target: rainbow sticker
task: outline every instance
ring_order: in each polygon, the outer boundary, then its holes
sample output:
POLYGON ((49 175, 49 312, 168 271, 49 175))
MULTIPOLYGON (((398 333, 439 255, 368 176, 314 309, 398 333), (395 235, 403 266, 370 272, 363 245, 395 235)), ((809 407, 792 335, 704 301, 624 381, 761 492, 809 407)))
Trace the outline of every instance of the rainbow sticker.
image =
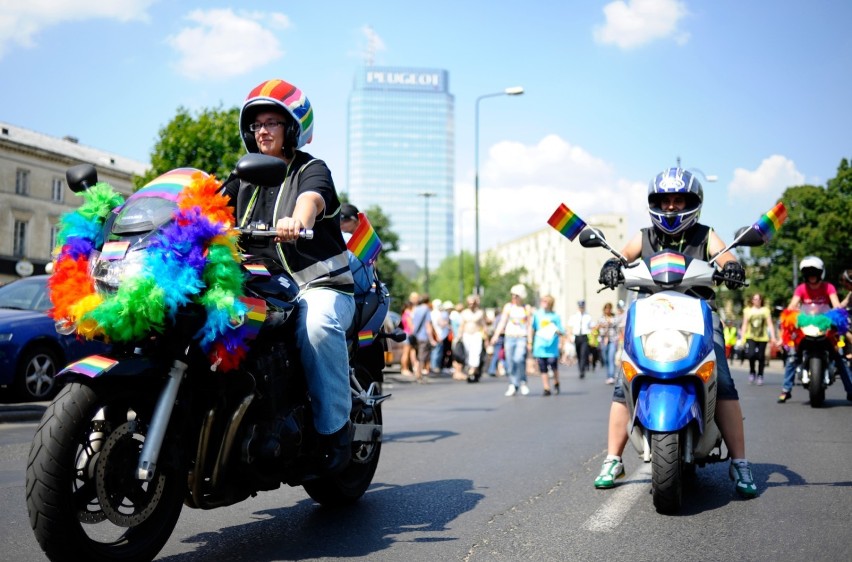
POLYGON ((111 261, 123 259, 126 254, 130 244, 130 241, 111 241, 105 243, 102 248, 100 256, 100 259, 104 261, 111 261))
POLYGON ((365 330, 358 333, 358 339, 359 347, 365 347, 369 345, 373 342, 374 338, 373 332, 369 330, 365 330))
POLYGON ((685 259, 682 255, 669 252, 666 252, 650 257, 650 267, 652 276, 656 276, 661 274, 668 273, 683 275, 686 270, 685 259))
POLYGON ((265 276, 270 276, 270 273, 266 267, 262 264, 256 263, 250 264, 244 264, 245 269, 252 275, 265 276))
POLYGON ((72 372, 84 375, 89 377, 94 378, 107 371, 119 362, 119 361, 98 355, 92 355, 69 365, 57 374, 57 376, 68 372, 72 372))

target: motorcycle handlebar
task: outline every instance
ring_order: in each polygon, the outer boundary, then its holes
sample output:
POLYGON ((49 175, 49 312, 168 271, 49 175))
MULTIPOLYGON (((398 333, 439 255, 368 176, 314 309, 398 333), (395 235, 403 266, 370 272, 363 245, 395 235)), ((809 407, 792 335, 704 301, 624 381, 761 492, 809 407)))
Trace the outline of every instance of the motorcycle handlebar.
MULTIPOLYGON (((257 230, 237 229, 240 235, 244 235, 249 237, 264 238, 277 236, 277 232, 274 230, 257 230)), ((301 229, 299 235, 300 238, 310 240, 314 238, 314 231, 311 229, 301 229)))

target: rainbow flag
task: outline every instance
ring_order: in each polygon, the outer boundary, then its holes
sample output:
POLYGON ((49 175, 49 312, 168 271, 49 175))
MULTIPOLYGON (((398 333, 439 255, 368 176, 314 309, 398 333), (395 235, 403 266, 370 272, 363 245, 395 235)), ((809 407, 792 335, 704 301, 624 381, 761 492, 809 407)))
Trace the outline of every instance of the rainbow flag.
POLYGON ((375 231, 364 214, 359 212, 358 214, 359 222, 358 226, 347 243, 347 248, 360 260, 368 264, 375 262, 382 247, 382 244, 375 231))
POLYGON ((245 326, 246 339, 254 339, 259 332, 267 316, 267 305, 266 300, 248 297, 241 297, 240 301, 246 305, 248 309, 245 318, 245 326))
POLYGON ((769 241, 787 219, 787 213, 785 205, 779 201, 771 210, 763 215, 752 227, 760 232, 765 241, 769 241))
POLYGON ((56 375, 71 371, 93 378, 113 367, 119 361, 98 355, 93 355, 80 360, 69 365, 56 375))
POLYGON ((365 330, 358 333, 358 337, 359 347, 365 347, 371 344, 374 339, 373 332, 369 330, 365 330))
POLYGON ((671 273, 683 275, 686 270, 685 259, 683 255, 667 252, 655 255, 650 258, 650 267, 652 276, 656 276, 663 273, 671 273))
POLYGON ((579 216, 574 213, 564 204, 560 205, 547 222, 551 226, 558 231, 564 236, 573 241, 580 232, 585 228, 586 224, 579 216))

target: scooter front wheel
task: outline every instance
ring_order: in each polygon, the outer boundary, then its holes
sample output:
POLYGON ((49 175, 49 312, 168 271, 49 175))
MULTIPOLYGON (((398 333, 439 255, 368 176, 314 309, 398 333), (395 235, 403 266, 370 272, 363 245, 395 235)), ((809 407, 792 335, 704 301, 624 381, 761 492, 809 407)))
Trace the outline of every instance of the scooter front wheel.
POLYGON ((682 502, 682 494, 684 473, 682 461, 682 436, 678 433, 655 433, 651 435, 652 459, 652 483, 653 503, 659 513, 674 513, 680 510, 682 502))
POLYGON ((808 366, 810 377, 810 382, 808 386, 810 398, 810 404, 812 408, 820 407, 824 404, 825 396, 824 378, 825 374, 824 372, 825 366, 821 357, 816 356, 810 357, 808 366))

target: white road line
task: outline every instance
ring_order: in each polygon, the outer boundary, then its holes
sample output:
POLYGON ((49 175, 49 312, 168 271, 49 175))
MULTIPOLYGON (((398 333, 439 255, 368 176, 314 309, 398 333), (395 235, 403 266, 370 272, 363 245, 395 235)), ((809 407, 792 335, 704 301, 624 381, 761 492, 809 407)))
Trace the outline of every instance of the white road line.
POLYGON ((610 532, 616 529, 624 519, 633 503, 637 501, 640 496, 647 495, 649 490, 648 480, 651 476, 651 463, 642 463, 639 469, 635 471, 632 475, 621 482, 615 489, 604 492, 610 496, 606 501, 583 525, 583 529, 594 532, 610 532))

